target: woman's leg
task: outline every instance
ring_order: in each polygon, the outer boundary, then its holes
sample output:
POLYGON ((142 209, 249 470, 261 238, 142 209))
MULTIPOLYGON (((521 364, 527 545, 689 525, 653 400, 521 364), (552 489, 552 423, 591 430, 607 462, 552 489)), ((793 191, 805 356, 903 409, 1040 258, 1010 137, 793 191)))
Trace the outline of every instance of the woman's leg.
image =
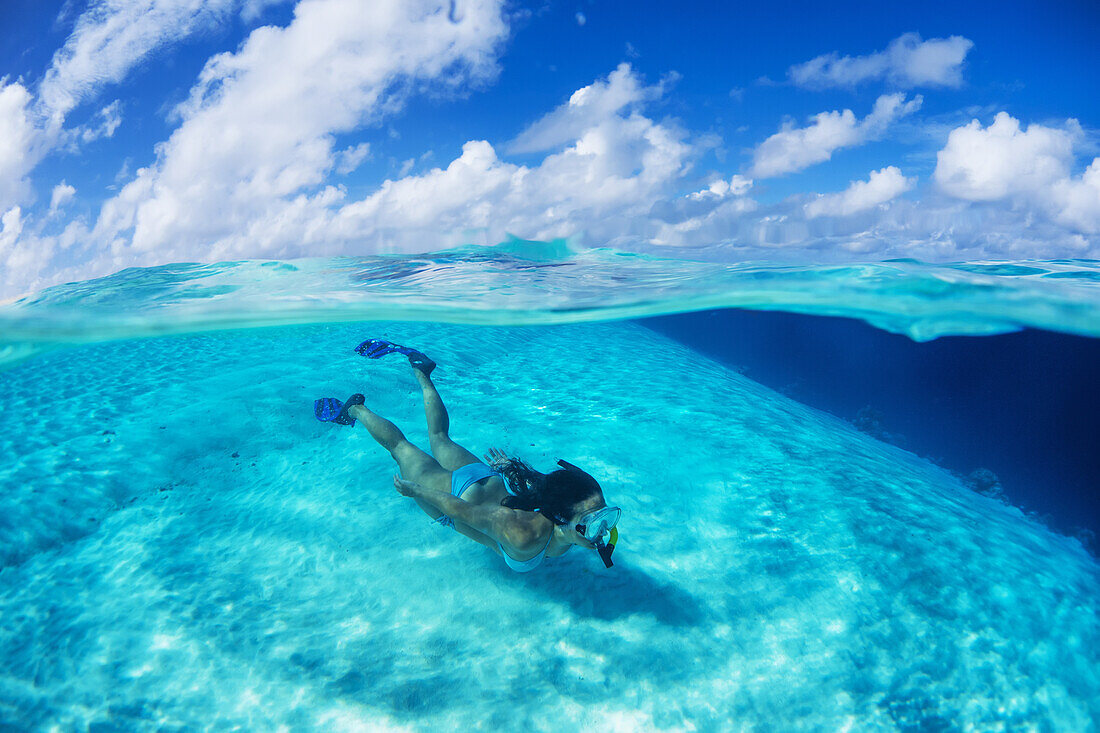
MULTIPOLYGON (((431 450, 436 460, 447 471, 454 471, 464 466, 481 461, 477 456, 451 440, 449 436, 449 417, 441 398, 430 377, 419 370, 414 369, 414 374, 422 389, 431 450)), ((497 543, 493 539, 461 522, 454 522, 454 530, 484 545, 496 553, 500 554, 497 543)))
POLYGON ((414 374, 422 389, 431 451, 440 466, 449 471, 453 471, 463 466, 481 461, 476 455, 451 440, 449 436, 449 417, 440 395, 430 377, 419 370, 414 369, 414 374))
MULTIPOLYGON (((376 441, 389 452, 399 466, 402 477, 434 489, 450 492, 451 475, 432 457, 407 440, 401 431, 390 421, 374 413, 361 404, 348 409, 348 414, 365 426, 376 441)), ((441 512, 433 506, 418 499, 417 504, 433 519, 441 516, 441 512)))

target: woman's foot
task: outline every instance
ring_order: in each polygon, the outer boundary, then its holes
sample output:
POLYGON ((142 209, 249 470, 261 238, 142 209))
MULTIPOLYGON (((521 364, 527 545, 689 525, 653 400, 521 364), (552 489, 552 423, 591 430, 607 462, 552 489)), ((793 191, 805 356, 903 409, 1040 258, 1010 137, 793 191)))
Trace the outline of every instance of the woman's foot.
POLYGON ((408 356, 409 362, 413 369, 423 374, 429 378, 432 372, 437 366, 435 362, 419 351, 412 351, 408 356))
POLYGON ((392 353, 399 353, 407 357, 412 367, 428 376, 436 368, 436 363, 421 352, 412 348, 402 346, 380 339, 370 339, 357 346, 355 351, 366 358, 377 359, 392 353))
POLYGON ((354 425, 355 417, 350 413, 355 407, 363 405, 365 401, 364 395, 357 393, 348 398, 344 403, 335 398, 322 398, 315 401, 315 416, 319 421, 335 423, 341 425, 354 425))

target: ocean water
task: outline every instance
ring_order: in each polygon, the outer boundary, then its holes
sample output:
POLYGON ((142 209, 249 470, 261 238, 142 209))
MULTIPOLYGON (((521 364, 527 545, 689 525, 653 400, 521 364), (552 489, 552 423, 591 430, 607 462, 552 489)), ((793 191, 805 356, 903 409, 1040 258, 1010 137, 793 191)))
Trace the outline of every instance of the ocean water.
POLYGON ((983 492, 997 494, 1065 534, 1080 537, 1095 553, 1100 532, 1100 449, 1100 339, 1028 328, 1011 333, 982 336, 944 336, 924 343, 883 331, 856 320, 788 313, 725 309, 647 318, 640 322, 798 401, 848 420, 871 436, 898 445, 956 473, 983 492))
MULTIPOLYGON (((16 730, 882 730, 1095 730, 1100 723, 1100 566, 1081 541, 1041 523, 1010 502, 976 493, 947 468, 754 380, 725 362, 629 318, 731 306, 852 317, 918 340, 1039 328, 1094 338, 1100 335, 1100 268, 1092 261, 926 265, 910 261, 820 268, 687 262, 518 242, 498 250, 409 258, 169 266, 54 288, 0 309, 0 727, 16 730), (395 464, 364 430, 316 422, 312 399, 364 392, 368 406, 428 448, 420 392, 403 358, 364 360, 352 348, 370 336, 415 345, 440 364, 433 376, 450 412, 452 438, 477 453, 499 446, 546 472, 562 457, 597 476, 609 502, 624 509, 614 567, 606 570, 595 554, 576 550, 519 575, 488 549, 437 525, 391 486, 395 464)), ((737 339, 736 331, 715 329, 713 339, 737 339)))

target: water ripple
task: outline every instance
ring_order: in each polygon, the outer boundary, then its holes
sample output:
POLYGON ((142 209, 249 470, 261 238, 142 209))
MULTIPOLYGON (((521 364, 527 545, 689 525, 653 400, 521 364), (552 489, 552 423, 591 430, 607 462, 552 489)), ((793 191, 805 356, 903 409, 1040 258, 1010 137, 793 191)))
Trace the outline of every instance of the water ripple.
POLYGON ((1094 260, 1069 260, 932 264, 906 259, 848 265, 807 265, 703 262, 600 249, 571 251, 564 244, 515 241, 491 248, 467 247, 429 255, 230 262, 207 264, 185 263, 125 270, 104 278, 56 286, 0 308, 0 366, 58 346, 163 334, 278 325, 382 319, 492 325, 537 325, 622 319, 726 307, 782 311, 858 318, 880 328, 924 341, 944 335, 995 334, 1029 327, 1100 337, 1100 263, 1094 260))

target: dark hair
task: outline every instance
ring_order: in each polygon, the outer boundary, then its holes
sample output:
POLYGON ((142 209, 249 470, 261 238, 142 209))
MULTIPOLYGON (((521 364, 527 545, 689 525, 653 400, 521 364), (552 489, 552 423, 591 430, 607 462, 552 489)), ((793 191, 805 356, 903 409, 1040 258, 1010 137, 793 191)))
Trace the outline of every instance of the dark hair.
POLYGON ((534 470, 521 460, 511 458, 496 464, 492 467, 502 474, 514 495, 505 496, 500 505, 514 509, 538 512, 558 525, 569 524, 573 515, 573 507, 595 495, 602 495, 602 489, 594 478, 579 468, 560 459, 558 463, 563 467, 546 475, 534 470))

